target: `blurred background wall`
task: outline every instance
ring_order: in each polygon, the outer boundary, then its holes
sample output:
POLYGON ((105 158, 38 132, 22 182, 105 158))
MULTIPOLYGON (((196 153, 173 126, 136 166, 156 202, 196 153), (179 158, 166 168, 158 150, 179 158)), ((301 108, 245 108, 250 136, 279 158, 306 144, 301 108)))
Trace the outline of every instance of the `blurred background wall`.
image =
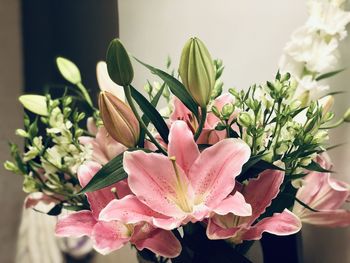
POLYGON ((23 78, 22 73, 21 31, 20 30, 20 9, 19 0, 0 0, 0 86, 0 164, 0 206, 1 210, 0 215, 0 262, 9 263, 14 261, 15 249, 17 230, 20 219, 24 195, 21 188, 22 178, 13 175, 4 170, 2 163, 9 158, 8 140, 18 143, 22 142, 14 134, 14 130, 22 126, 22 110, 17 102, 17 98, 21 92, 23 78))

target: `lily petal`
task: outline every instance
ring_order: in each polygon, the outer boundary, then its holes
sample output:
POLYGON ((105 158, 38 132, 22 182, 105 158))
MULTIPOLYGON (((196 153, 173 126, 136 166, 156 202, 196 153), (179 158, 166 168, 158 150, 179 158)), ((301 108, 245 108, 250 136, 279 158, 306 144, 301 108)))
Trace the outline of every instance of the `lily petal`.
POLYGON ((178 256, 181 252, 181 245, 177 238, 176 238, 172 232, 160 229, 155 229, 148 232, 143 227, 137 226, 135 228, 135 233, 131 241, 136 247, 138 250, 142 250, 146 248, 159 255, 168 258, 173 258, 178 256), (144 232, 139 235, 136 232, 143 232, 146 231, 147 236, 143 237, 144 232))
POLYGON ((101 91, 107 91, 111 93, 115 96, 119 98, 120 100, 125 101, 125 96, 123 87, 120 86, 113 82, 110 78, 108 74, 107 66, 106 62, 102 61, 100 61, 99 63, 98 61, 96 68, 96 72, 98 83, 99 86, 101 91))
POLYGON ((196 199, 196 203, 204 202, 209 207, 215 208, 218 204, 230 194, 235 185, 235 178, 241 171, 243 164, 250 158, 250 149, 248 145, 239 139, 226 139, 219 142, 213 146, 206 149, 202 152, 191 168, 189 174, 189 178, 193 187, 196 199))
POLYGON ((185 174, 188 174, 190 168, 199 155, 199 151, 198 147, 193 138, 193 134, 190 130, 185 122, 181 121, 175 121, 170 128, 168 150, 168 154, 171 158, 173 155, 176 159, 176 163, 184 170, 185 174), (181 143, 179 142, 179 138, 181 138, 181 143))
MULTIPOLYGON (((112 187, 108 187, 100 190, 88 193, 86 195, 90 204, 90 207, 93 214, 96 218, 97 219, 100 212, 111 200, 115 199, 115 197, 111 190, 112 187)), ((100 169, 101 165, 95 162, 87 162, 82 165, 79 168, 77 174, 78 172, 78 178, 81 185, 83 187, 87 184, 100 169)))
POLYGON ((278 195, 280 187, 282 183, 284 178, 284 174, 282 171, 274 170, 266 170, 260 174, 256 179, 249 180, 248 185, 243 188, 242 192, 244 196, 247 203, 251 204, 253 212, 254 213, 250 219, 251 224, 265 211, 266 207, 270 206, 273 199, 278 195))
POLYGON ((79 237, 86 235, 87 236, 91 236, 94 227, 97 222, 94 217, 90 211, 82 210, 84 211, 81 211, 75 212, 59 218, 57 223, 56 225, 55 232, 57 236, 61 236, 68 237, 70 236, 79 237))
POLYGON ((187 177, 180 167, 175 164, 165 156, 154 153, 146 153, 142 151, 136 151, 132 152, 125 152, 124 157, 124 168, 128 175, 128 183, 131 190, 137 197, 142 202, 148 206, 153 210, 165 215, 172 217, 183 217, 185 213, 183 209, 187 209, 186 205, 188 206, 187 202, 191 189, 187 177))
POLYGON ((236 191, 234 195, 230 195, 219 204, 213 211, 217 214, 221 215, 225 215, 229 213, 233 213, 234 215, 241 216, 248 216, 252 215, 252 209, 251 205, 246 202, 244 197, 240 192, 236 191))
POLYGON ((263 219, 253 226, 248 230, 241 236, 242 240, 257 240, 261 239, 263 232, 267 232, 275 235, 284 236, 294 234, 298 232, 301 228, 301 222, 298 217, 291 212, 287 208, 281 213, 275 213, 272 217, 268 217, 263 219))
POLYGON ((120 248, 126 244, 130 239, 132 232, 128 228, 128 227, 120 222, 115 221, 111 222, 105 222, 99 221, 95 226, 92 233, 92 239, 94 244, 94 248, 100 253, 104 255, 116 250, 120 248))
POLYGON ((119 200, 116 199, 111 201, 101 212, 99 218, 100 220, 107 221, 117 220, 122 222, 126 224, 134 224, 142 222, 147 222, 152 224, 155 226, 170 230, 175 228, 179 226, 181 222, 180 220, 176 220, 172 218, 162 215, 152 210, 147 206, 138 200, 137 196, 129 195, 119 200))
POLYGON ((225 220, 230 223, 228 224, 233 224, 234 216, 231 214, 223 216, 215 216, 209 219, 208 221, 208 225, 206 231, 206 233, 209 239, 215 240, 220 239, 227 239, 234 236, 237 232, 241 230, 241 227, 225 227, 221 226, 220 221, 221 220, 225 220))
POLYGON ((342 210, 343 209, 340 209, 336 210, 329 210, 325 211, 311 212, 306 214, 301 217, 302 222, 320 226, 335 227, 345 227, 350 226, 350 211, 342 210))

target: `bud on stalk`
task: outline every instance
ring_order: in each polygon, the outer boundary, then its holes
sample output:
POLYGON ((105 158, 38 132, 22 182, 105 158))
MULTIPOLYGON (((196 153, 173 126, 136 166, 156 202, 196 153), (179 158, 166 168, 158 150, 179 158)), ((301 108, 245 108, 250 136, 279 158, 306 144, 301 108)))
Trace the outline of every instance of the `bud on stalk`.
POLYGON ((192 97, 197 103, 201 108, 205 108, 209 101, 215 82, 215 70, 213 61, 207 49, 202 41, 197 38, 192 38, 188 40, 183 49, 180 61, 179 69, 179 73, 182 81, 185 87, 192 97))
POLYGON ((112 138, 129 148, 134 147, 138 143, 140 132, 139 123, 129 106, 119 99, 108 92, 104 91, 100 93, 99 100, 99 107, 102 120, 106 129, 112 138))
POLYGON ((332 107, 334 103, 334 97, 330 95, 327 96, 319 100, 319 103, 322 107, 322 116, 324 116, 329 112, 332 107))
POLYGON ((110 44, 107 51, 106 60, 108 73, 111 79, 117 84, 124 87, 129 85, 132 81, 134 76, 133 68, 128 54, 124 47, 119 39, 114 39, 110 44))

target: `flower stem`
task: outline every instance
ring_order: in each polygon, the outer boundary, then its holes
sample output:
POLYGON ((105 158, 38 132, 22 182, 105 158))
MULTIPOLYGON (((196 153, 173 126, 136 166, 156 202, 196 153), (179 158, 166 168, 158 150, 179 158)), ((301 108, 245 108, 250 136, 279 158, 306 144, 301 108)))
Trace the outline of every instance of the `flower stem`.
POLYGON ((130 86, 125 86, 124 89, 126 98, 132 110, 140 124, 142 128, 143 128, 150 139, 160 151, 161 152, 165 155, 167 155, 167 153, 159 143, 153 136, 151 132, 147 129, 147 127, 138 113, 137 109, 136 108, 131 95, 131 91, 130 86))
POLYGON ((82 93, 83 96, 89 105, 90 106, 93 108, 94 108, 93 105, 91 98, 84 85, 81 82, 77 84, 77 86, 82 93))
POLYGON ((330 124, 329 126, 325 126, 319 128, 321 129, 330 129, 335 128, 341 125, 344 121, 343 117, 342 119, 338 120, 336 123, 332 124, 330 124))
POLYGON ((200 121, 199 126, 194 136, 194 140, 196 141, 199 137, 203 129, 206 119, 207 111, 206 107, 202 107, 201 110, 201 117, 200 121))

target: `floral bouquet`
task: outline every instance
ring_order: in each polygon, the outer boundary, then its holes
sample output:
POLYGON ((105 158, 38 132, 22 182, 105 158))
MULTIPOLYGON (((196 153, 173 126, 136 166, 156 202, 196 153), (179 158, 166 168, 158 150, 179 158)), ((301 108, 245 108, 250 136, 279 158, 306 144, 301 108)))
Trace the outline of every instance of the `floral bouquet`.
MULTIPOLYGON (((16 145, 10 144, 14 162, 6 161, 5 168, 24 177, 23 190, 29 194, 24 205, 57 217, 56 235, 66 237, 89 236, 95 249, 104 255, 129 243, 137 249, 140 261, 159 262, 251 262, 244 256, 254 241, 261 239, 264 232, 282 236, 291 235, 300 231, 303 222, 324 226, 350 226, 350 212, 340 208, 349 197, 349 185, 331 177, 332 166, 327 154, 328 130, 350 120, 350 109, 336 122, 331 109, 334 99, 330 94, 315 100, 296 97, 297 79, 288 73, 277 73, 275 79, 260 85, 253 85, 245 91, 231 88, 228 93, 223 93, 223 84, 220 79, 224 67, 221 60, 213 60, 204 43, 197 38, 191 38, 185 45, 182 52, 177 76, 170 69, 170 60, 166 72, 135 59, 163 82, 145 85, 146 97, 132 85, 134 74, 129 55, 118 38, 112 41, 107 52, 106 63, 100 62, 97 67, 97 76, 101 90, 97 109, 83 84, 78 68, 69 60, 59 57, 56 62, 61 75, 73 85, 65 89, 60 97, 52 98, 49 93, 44 95, 24 95, 19 98, 27 113, 24 117, 24 128, 15 132, 25 139, 25 152, 21 153, 16 145), (167 103, 165 108, 157 111, 157 106, 162 99, 167 103)), ((316 76, 316 80, 329 77, 340 71, 335 71, 316 76)))

